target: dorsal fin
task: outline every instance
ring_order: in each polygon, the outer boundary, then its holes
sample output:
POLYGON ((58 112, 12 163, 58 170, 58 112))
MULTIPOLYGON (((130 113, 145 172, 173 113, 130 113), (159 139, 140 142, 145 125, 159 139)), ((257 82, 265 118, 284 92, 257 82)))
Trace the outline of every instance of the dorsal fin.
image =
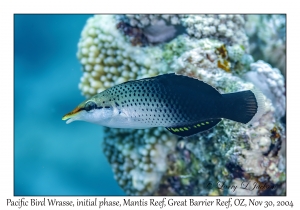
POLYGON ((177 74, 173 73, 169 73, 171 74, 165 74, 152 78, 155 80, 166 86, 167 86, 180 89, 185 88, 189 89, 197 90, 201 91, 202 94, 207 94, 221 96, 221 95, 215 88, 208 84, 198 79, 191 77, 177 74))
POLYGON ((174 127, 166 127, 167 130, 174 134, 179 136, 184 137, 190 136, 196 134, 200 132, 205 131, 217 125, 221 120, 222 119, 212 119, 214 120, 210 120, 200 121, 196 123, 192 124, 188 124, 180 126, 174 127))
POLYGON ((137 80, 129 81, 122 83, 123 84, 128 84, 138 82, 157 82, 165 86, 166 86, 177 89, 182 89, 186 88, 189 90, 197 90, 201 91, 202 94, 207 94, 221 96, 221 95, 215 88, 208 84, 198 79, 191 77, 174 73, 170 73, 166 74, 160 75, 153 77, 145 78, 137 80))

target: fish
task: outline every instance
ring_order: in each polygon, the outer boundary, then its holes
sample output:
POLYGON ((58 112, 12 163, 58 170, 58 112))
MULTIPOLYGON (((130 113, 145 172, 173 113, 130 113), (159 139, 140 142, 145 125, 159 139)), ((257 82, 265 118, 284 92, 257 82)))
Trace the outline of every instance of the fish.
POLYGON ((231 93, 222 94, 212 86, 196 78, 170 73, 153 77, 130 81, 109 88, 95 95, 79 104, 74 110, 63 116, 62 120, 66 120, 67 124, 79 120, 97 124, 108 127, 115 128, 122 128, 143 129, 163 126, 170 132, 181 137, 185 137, 194 135, 212 128, 225 118, 234 121, 246 124, 253 120, 259 113, 259 108, 263 107, 262 97, 258 91, 248 90, 231 93))

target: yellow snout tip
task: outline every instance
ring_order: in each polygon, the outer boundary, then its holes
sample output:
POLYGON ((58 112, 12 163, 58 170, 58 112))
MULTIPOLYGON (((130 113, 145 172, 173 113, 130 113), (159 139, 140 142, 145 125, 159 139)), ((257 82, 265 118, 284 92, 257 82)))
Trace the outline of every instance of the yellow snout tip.
POLYGON ((71 115, 67 114, 63 116, 62 119, 62 120, 66 120, 70 118, 70 116, 71 115))
POLYGON ((66 120, 72 117, 75 117, 73 116, 77 114, 82 110, 78 107, 75 108, 75 109, 70 112, 66 114, 62 117, 62 120, 66 120))

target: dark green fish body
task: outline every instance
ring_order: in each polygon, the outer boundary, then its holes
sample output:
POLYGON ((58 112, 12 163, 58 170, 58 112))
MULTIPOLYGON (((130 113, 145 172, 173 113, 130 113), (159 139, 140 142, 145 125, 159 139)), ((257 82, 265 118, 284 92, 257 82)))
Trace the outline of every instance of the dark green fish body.
POLYGON ((84 120, 110 127, 123 128, 146 128, 162 126, 167 128, 172 133, 182 136, 189 136, 208 129, 214 126, 221 121, 221 117, 244 123, 248 123, 257 112, 258 104, 254 93, 251 90, 227 94, 221 94, 213 87, 197 79, 185 76, 173 74, 160 75, 160 76, 127 82, 108 89, 94 96, 90 99, 82 103, 82 110, 87 113, 92 112, 93 117, 84 120), (100 111, 110 115, 106 120, 98 119, 100 111), (98 115, 93 111, 98 110, 98 115), (94 103, 91 108, 89 104, 94 103))

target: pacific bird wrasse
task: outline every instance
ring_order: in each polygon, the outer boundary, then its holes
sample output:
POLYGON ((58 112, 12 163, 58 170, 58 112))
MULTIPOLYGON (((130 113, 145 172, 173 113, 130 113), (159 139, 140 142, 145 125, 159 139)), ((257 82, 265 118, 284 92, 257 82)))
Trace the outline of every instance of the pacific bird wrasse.
POLYGON ((220 94, 215 88, 204 82, 197 79, 172 73, 149 78, 126 82, 115 86, 95 95, 77 106, 74 110, 62 117, 69 123, 78 120, 90 122, 113 128, 125 128, 142 129, 162 126, 172 133, 183 137, 193 135, 211 128, 215 126, 224 118, 246 124, 262 113, 261 109, 264 107, 260 93, 253 90, 249 90, 225 94, 220 94))

